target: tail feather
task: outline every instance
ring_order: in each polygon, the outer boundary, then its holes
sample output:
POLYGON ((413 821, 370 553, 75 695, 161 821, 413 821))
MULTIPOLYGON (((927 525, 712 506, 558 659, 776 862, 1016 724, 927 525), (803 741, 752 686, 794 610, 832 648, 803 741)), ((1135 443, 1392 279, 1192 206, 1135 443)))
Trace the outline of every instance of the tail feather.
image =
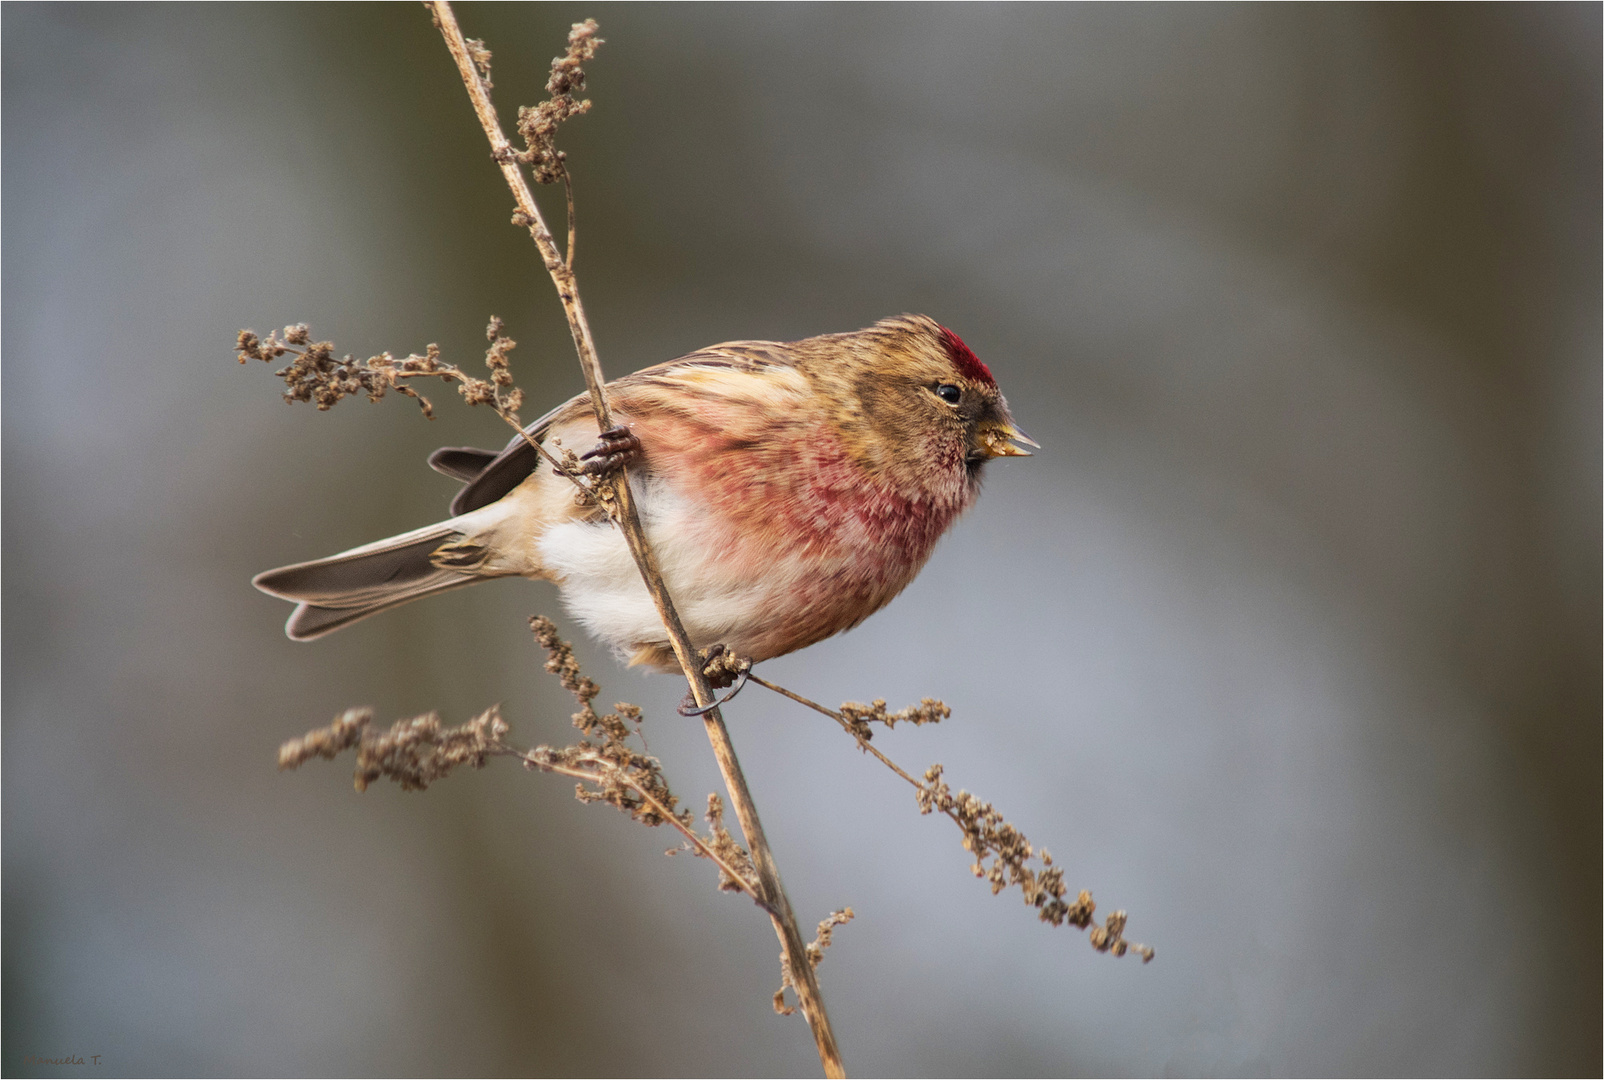
POLYGON ((467 483, 477 478, 499 455, 498 451, 461 447, 443 447, 431 454, 427 463, 436 471, 467 483))
POLYGON ((313 640, 356 621, 423 596, 484 580, 480 575, 437 566, 430 557, 440 546, 460 542, 464 535, 449 522, 407 533, 322 559, 266 571, 252 580, 261 591, 299 603, 285 626, 291 640, 313 640))

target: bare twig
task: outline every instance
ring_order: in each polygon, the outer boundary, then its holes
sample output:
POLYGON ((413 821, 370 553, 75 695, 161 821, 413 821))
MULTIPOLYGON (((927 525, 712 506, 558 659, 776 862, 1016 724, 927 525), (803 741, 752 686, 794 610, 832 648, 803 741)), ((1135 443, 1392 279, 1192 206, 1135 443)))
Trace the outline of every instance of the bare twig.
MULTIPOLYGON (((815 940, 807 946, 808 963, 815 968, 823 961, 825 952, 831 946, 834 929, 853 920, 855 914, 851 906, 833 912, 819 923, 815 940)), ((785 1002, 784 990, 789 987, 794 989, 795 983, 786 957, 782 953, 782 985, 772 998, 775 1012, 781 1015, 791 1015, 795 1010, 785 1002)))
POLYGON ((690 811, 674 811, 678 799, 670 792, 657 759, 633 751, 626 742, 632 732, 626 720, 633 721, 643 747, 646 743, 639 707, 623 703, 614 704, 615 714, 599 715, 593 705, 601 687, 584 675, 570 643, 560 638, 556 625, 542 615, 530 618, 530 629, 548 656, 544 669, 556 675, 581 706, 572 723, 589 738, 600 741, 599 748, 588 741, 560 750, 540 746, 523 757, 528 766, 589 779, 597 785, 595 792, 581 788, 575 795, 583 801, 605 801, 625 811, 644 824, 656 825, 668 820, 692 841, 694 852, 713 859, 722 869, 720 888, 743 891, 767 911, 767 902, 758 892, 749 855, 729 835, 722 822, 722 806, 716 796, 710 795, 707 817, 711 840, 705 843, 690 833, 690 811), (620 784, 634 792, 634 801, 618 789, 620 784))
POLYGON ((897 722, 929 723, 950 717, 950 709, 932 698, 897 713, 888 713, 882 700, 867 707, 848 703, 838 712, 752 673, 748 679, 835 720, 867 752, 916 789, 920 813, 942 812, 963 832, 963 846, 974 858, 973 873, 989 881, 995 895, 1009 885, 1019 885, 1027 904, 1037 909, 1041 920, 1054 925, 1066 924, 1090 930, 1088 937, 1093 949, 1122 956, 1131 951, 1149 963, 1156 953, 1151 947, 1126 940, 1123 935, 1128 915, 1121 909, 1108 915, 1102 927, 1091 923, 1096 906, 1089 891, 1081 890, 1073 902, 1067 902, 1061 872, 1045 849, 1038 851, 990 805, 963 790, 954 795, 943 779, 943 766, 934 765, 918 780, 870 743, 869 721, 893 725, 897 722), (1040 869, 1026 865, 1035 854, 1041 858, 1040 869))
MULTIPOLYGON (((570 262, 560 254, 518 163, 520 159, 501 129, 480 64, 489 65, 486 56, 476 62, 447 0, 433 0, 430 10, 456 65, 517 206, 516 221, 528 228, 553 281, 564 308, 600 431, 614 426, 604 390, 605 382, 570 262)), ((762 896, 771 915, 827 1077, 846 1075, 812 965, 805 960, 807 953, 742 770, 718 709, 703 714, 704 724, 758 874, 762 896)), ((699 660, 668 593, 658 563, 647 542, 625 474, 615 483, 617 520, 668 633, 674 651, 699 706, 706 706, 714 700, 699 660)), ((570 39, 570 57, 578 49, 594 48, 595 23, 576 24, 570 39)), ((559 75, 554 64, 553 91, 559 75)))
POLYGON ((625 775, 608 776, 605 771, 612 764, 594 751, 584 752, 568 762, 560 762, 540 753, 544 747, 529 751, 519 751, 509 748, 506 752, 517 757, 530 767, 600 785, 613 778, 631 788, 654 812, 662 821, 679 831, 699 855, 712 861, 721 870, 721 887, 727 882, 728 886, 747 895, 760 906, 766 907, 755 883, 717 849, 658 800, 646 786, 625 775))
POLYGON ((294 769, 314 758, 332 759, 345 750, 356 749, 357 758, 353 781, 359 793, 378 779, 388 778, 407 791, 421 791, 463 765, 480 769, 493 756, 516 757, 528 767, 575 778, 594 787, 576 792, 583 801, 607 801, 648 825, 668 824, 679 832, 697 855, 709 859, 720 869, 720 888, 742 892, 764 907, 743 852, 723 830, 718 814, 709 811, 710 839, 692 829, 689 811, 675 812, 655 760, 644 766, 613 737, 601 748, 584 744, 559 750, 543 746, 523 751, 506 743, 508 727, 495 705, 459 727, 443 727, 436 712, 397 722, 384 732, 372 728, 373 710, 364 708, 348 709, 328 725, 281 744, 278 757, 280 769, 294 769), (635 802, 616 797, 619 787, 628 789, 635 802))
POLYGON ((558 475, 566 476, 587 498, 595 493, 568 463, 559 459, 525 429, 517 412, 523 393, 513 387, 506 355, 517 343, 501 334, 503 323, 493 315, 487 327, 487 338, 491 343, 485 360, 492 376, 490 382, 468 375, 459 366, 443 361, 437 344, 429 343, 423 355, 414 354, 398 359, 387 351, 362 360, 350 355, 336 356, 332 341, 312 342, 309 327, 303 323, 284 327, 282 340, 276 330, 263 339, 249 329, 240 331, 235 348, 242 364, 251 358, 269 362, 289 354, 297 359, 276 374, 286 382, 285 401, 308 401, 324 412, 346 397, 362 393, 375 403, 391 389, 418 402, 425 417, 433 420, 433 404, 403 380, 432 377, 459 384, 459 391, 470 405, 487 404, 539 454, 547 459, 558 475))

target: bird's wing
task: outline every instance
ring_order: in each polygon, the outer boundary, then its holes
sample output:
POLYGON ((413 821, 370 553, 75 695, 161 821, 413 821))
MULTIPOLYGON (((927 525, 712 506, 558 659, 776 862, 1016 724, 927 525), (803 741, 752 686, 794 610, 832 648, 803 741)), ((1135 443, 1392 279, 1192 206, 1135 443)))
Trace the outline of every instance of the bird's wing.
POLYGON ((736 444, 762 438, 775 418, 787 416, 796 396, 807 391, 807 380, 789 361, 784 347, 771 342, 743 341, 713 346, 669 363, 642 370, 619 381, 611 389, 619 411, 629 415, 647 431, 666 434, 662 429, 688 423, 718 437, 719 442, 736 444))
MULTIPOLYGON (((467 448, 441 448, 429 458, 432 467, 466 481, 451 503, 450 510, 453 516, 459 516, 495 502, 517 487, 538 466, 539 454, 522 436, 515 436, 499 454, 467 448), (469 476, 454 468, 462 459, 464 453, 483 456, 484 462, 479 470, 469 476)), ((565 411, 572 409, 582 398, 574 398, 555 408, 525 427, 524 431, 537 442, 542 442, 550 428, 565 411)))
POLYGON ((470 482, 498 457, 498 451, 466 447, 441 447, 431 454, 427 463, 436 471, 465 483, 470 482))
MULTIPOLYGON (((766 341, 737 341, 716 345, 623 377, 608 384, 609 401, 620 413, 640 415, 661 410, 698 412, 704 421, 722 419, 733 428, 727 432, 734 440, 741 440, 739 417, 759 412, 766 398, 795 391, 803 376, 788 362, 784 345, 766 341)), ((430 457, 432 467, 467 481, 451 504, 452 515, 461 515, 498 501, 521 483, 539 466, 539 454, 522 436, 515 436, 499 454, 462 448, 443 448, 430 457), (479 460, 484 462, 476 472, 469 471, 479 460)), ((558 406, 524 429, 533 440, 543 443, 551 429, 590 412, 589 395, 581 394, 558 406)))

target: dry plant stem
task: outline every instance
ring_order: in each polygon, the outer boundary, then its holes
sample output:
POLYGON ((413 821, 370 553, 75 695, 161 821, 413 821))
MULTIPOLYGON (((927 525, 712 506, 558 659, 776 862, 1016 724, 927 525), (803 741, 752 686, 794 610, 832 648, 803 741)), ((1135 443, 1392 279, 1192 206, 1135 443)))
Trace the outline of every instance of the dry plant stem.
MULTIPOLYGON (((566 475, 582 491, 586 490, 578 480, 567 472, 567 467, 542 444, 533 438, 525 428, 515 412, 510 412, 499 402, 489 402, 496 414, 533 449, 550 463, 558 475, 566 475)), ((400 380, 433 376, 440 377, 446 381, 466 382, 467 378, 460 368, 448 364, 445 370, 428 372, 394 372, 393 377, 396 388, 406 392, 400 380)), ((280 344, 279 348, 286 353, 302 356, 306 355, 307 350, 280 344)))
MULTIPOLYGON (((651 810, 658 824, 668 824, 683 835, 690 849, 716 863, 725 878, 720 887, 744 892, 756 902, 763 903, 751 876, 690 827, 688 816, 676 812, 658 793, 608 753, 582 747, 583 753, 563 755, 561 760, 546 747, 525 751, 505 742, 508 726, 494 706, 460 727, 444 727, 434 712, 393 724, 388 731, 374 731, 372 709, 349 708, 331 723, 279 746, 279 769, 295 768, 315 758, 333 759, 346 749, 357 749, 357 767, 353 779, 359 793, 381 777, 396 781, 404 790, 421 791, 463 766, 482 768, 490 756, 516 757, 531 769, 564 775, 594 786, 601 802, 612 783, 626 786, 651 810)), ((612 802, 642 821, 635 808, 612 802)), ((589 711, 591 698, 576 694, 589 711)), ((617 747, 603 723, 610 749, 617 747)), ((841 921, 832 915, 831 926, 841 921)))
MULTIPOLYGON (((748 673, 748 679, 837 721, 848 733, 853 735, 861 750, 870 753, 900 777, 915 787, 923 790, 925 785, 905 771, 869 742, 853 731, 852 727, 839 713, 767 680, 753 673, 748 673)), ((956 820, 956 816, 949 812, 948 816, 956 820)))
MULTIPOLYGON (((766 908, 766 904, 742 872, 728 863, 692 829, 686 827, 673 812, 652 795, 646 788, 625 778, 621 779, 662 818, 663 822, 675 828, 700 854, 714 862, 739 888, 755 902, 766 908)), ((539 760, 529 753, 509 748, 501 751, 518 758, 531 767, 584 781, 596 782, 596 774, 586 770, 569 768, 539 760)))
MULTIPOLYGON (((600 431, 614 427, 603 389, 604 381, 591 332, 579 298, 572 267, 559 251, 520 168, 448 1, 433 0, 429 7, 451 53, 519 211, 555 285, 565 311, 600 431)), ((759 878, 763 905, 769 912, 796 985, 799 1003, 810 1025, 826 1076, 846 1076, 817 980, 741 768, 719 711, 713 708, 702 718, 759 878)), ((618 522, 662 620, 699 707, 715 700, 698 658, 664 584, 660 568, 646 540, 625 474, 615 485, 618 522)), ((570 211, 570 255, 572 250, 572 215, 570 211)))
MULTIPOLYGON (((975 856, 974 873, 991 881, 994 895, 1008 885, 1020 885, 1027 903, 1038 909, 1040 919, 1055 926, 1065 923, 1089 930, 1088 941, 1095 950, 1121 956, 1132 953, 1149 963, 1156 954, 1151 947, 1123 938, 1128 914, 1118 910, 1108 916, 1101 928, 1090 921, 1096 906, 1089 892, 1082 890, 1073 904, 1066 902, 1061 871, 1055 869, 1048 853, 1041 849, 1042 870, 1036 872, 1023 867, 1034 851, 1022 834, 996 814, 993 807, 962 791, 954 798, 941 778, 941 765, 932 766, 922 781, 910 775, 869 742, 866 725, 848 704, 835 711, 750 672, 747 679, 835 720, 865 750, 918 791, 921 814, 942 811, 965 835, 964 848, 975 856), (982 868, 987 856, 995 859, 989 872, 982 868)), ((884 701, 875 701, 878 712, 884 714, 884 701)), ((925 706, 939 704, 925 698, 925 706)))
MULTIPOLYGON (((922 792, 926 789, 926 785, 904 770, 871 743, 854 731, 851 725, 840 713, 749 672, 748 679, 837 721, 857 742, 859 749, 872 755, 897 775, 922 792)), ((962 823, 955 812, 948 810, 945 815, 962 827, 962 823)))

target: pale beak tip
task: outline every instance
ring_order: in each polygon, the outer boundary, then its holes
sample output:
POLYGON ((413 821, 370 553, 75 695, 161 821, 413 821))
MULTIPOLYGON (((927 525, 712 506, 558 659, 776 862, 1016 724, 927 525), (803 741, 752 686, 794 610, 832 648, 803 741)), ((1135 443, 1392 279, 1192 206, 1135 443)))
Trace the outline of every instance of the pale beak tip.
POLYGON ((1015 444, 1024 444, 1037 449, 1041 449, 1040 445, 1016 427, 1010 425, 1003 433, 1007 441, 1003 445, 1007 447, 1003 452, 1003 456, 1033 456, 1030 452, 1015 444))

